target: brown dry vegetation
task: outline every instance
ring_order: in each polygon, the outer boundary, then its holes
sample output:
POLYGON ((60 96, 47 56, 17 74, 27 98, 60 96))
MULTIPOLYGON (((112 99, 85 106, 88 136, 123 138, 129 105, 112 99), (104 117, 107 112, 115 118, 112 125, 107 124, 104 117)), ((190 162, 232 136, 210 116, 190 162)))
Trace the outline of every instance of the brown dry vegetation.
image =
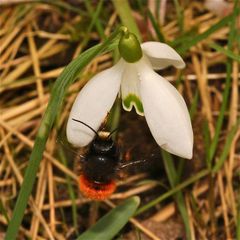
MULTIPOLYGON (((3 1, 0 16, 0 95, 0 193, 1 199, 0 232, 3 237, 13 210, 24 175, 37 131, 48 102, 53 83, 62 71, 64 66, 84 50, 102 40, 94 27, 91 32, 87 32, 91 17, 84 4, 77 1, 67 1, 75 9, 81 10, 79 14, 59 6, 43 3, 23 3, 9 4, 15 1, 3 1)), ((72 239, 76 234, 72 211, 73 199, 70 197, 68 183, 72 185, 76 197, 75 202, 77 209, 77 227, 79 232, 85 230, 101 216, 123 199, 135 195, 140 195, 143 205, 169 190, 159 185, 159 182, 167 185, 167 178, 160 165, 161 176, 151 175, 151 170, 141 173, 137 172, 119 182, 119 190, 108 200, 97 205, 79 195, 77 186, 78 178, 72 158, 65 164, 59 156, 57 139, 63 128, 76 95, 86 81, 97 72, 112 66, 112 54, 108 53, 95 58, 80 75, 84 81, 72 83, 64 100, 63 107, 48 141, 37 177, 17 239, 72 239)), ((224 100, 223 93, 226 86, 226 54, 215 50, 208 45, 212 42, 217 42, 226 48, 230 26, 225 25, 189 49, 184 57, 187 67, 182 73, 178 88, 188 104, 193 110, 193 121, 195 140, 193 160, 184 165, 182 182, 206 168, 207 144, 203 129, 209 129, 210 139, 213 139, 216 129, 216 123, 224 100)), ((240 160, 239 141, 240 129, 237 129, 229 144, 225 161, 222 167, 214 174, 207 171, 189 186, 181 188, 183 193, 189 220, 192 239, 235 239, 236 235, 239 200, 240 160)), ((185 238, 184 226, 174 198, 171 197, 130 220, 130 225, 122 234, 122 239, 137 239, 137 233, 132 229, 139 228, 143 239, 155 239, 168 240, 185 238)), ((232 60, 230 93, 217 147, 213 162, 217 162, 220 158, 226 143, 227 136, 239 117, 239 62, 232 60)), ((218 22, 221 18, 205 8, 203 1, 191 1, 185 8, 183 14, 185 32, 194 29, 193 36, 199 35, 218 22)), ((139 139, 143 137, 138 146, 144 146, 148 155, 156 148, 149 138, 149 133, 142 118, 131 118, 130 113, 124 113, 123 130, 119 132, 120 140, 127 146, 135 135, 139 139), (134 121, 133 127, 127 127, 134 121)), ((176 13, 173 3, 167 0, 166 14, 160 30, 167 41, 172 41, 181 35, 176 18, 176 13)), ((103 24, 106 37, 120 21, 112 5, 105 2, 104 14, 99 16, 103 24)), ((145 40, 158 39, 150 21, 146 24, 145 17, 136 7, 134 14, 145 40)), ((174 84, 181 74, 172 68, 160 73, 174 84)), ((233 49, 234 56, 239 56, 239 49, 235 43, 233 49)), ((93 3, 92 8, 97 6, 93 3)))

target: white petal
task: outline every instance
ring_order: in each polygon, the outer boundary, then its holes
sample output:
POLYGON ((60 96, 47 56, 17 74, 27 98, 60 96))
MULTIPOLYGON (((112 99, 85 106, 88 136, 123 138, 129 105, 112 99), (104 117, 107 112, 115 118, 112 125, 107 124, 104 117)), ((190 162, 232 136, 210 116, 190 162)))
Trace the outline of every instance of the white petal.
POLYGON ((133 106, 138 114, 143 116, 143 109, 139 94, 139 82, 136 63, 126 63, 124 69, 121 85, 121 92, 122 102, 123 108, 127 111, 131 111, 133 106))
POLYGON ((72 107, 67 124, 66 133, 68 141, 72 144, 79 147, 85 146, 90 143, 95 136, 95 133, 90 129, 84 125, 78 122, 72 120, 73 118, 81 121, 85 123, 97 131, 107 114, 110 110, 113 104, 120 89, 120 85, 121 81, 123 66, 123 61, 118 61, 120 62, 111 68, 99 73, 92 78, 84 87, 79 93, 72 107))
POLYGON ((155 42, 146 42, 141 44, 142 49, 149 59, 154 69, 157 70, 163 69, 171 65, 175 66, 176 68, 180 68, 180 69, 185 67, 185 64, 183 60, 179 54, 172 48, 168 45, 163 43, 155 42))
POLYGON ((164 149, 169 152, 182 157, 190 159, 192 158, 193 139, 193 135, 191 123, 187 107, 184 100, 177 90, 165 79, 156 73, 146 65, 141 67, 140 78, 140 92, 144 110, 144 113, 151 132, 157 143, 164 149))

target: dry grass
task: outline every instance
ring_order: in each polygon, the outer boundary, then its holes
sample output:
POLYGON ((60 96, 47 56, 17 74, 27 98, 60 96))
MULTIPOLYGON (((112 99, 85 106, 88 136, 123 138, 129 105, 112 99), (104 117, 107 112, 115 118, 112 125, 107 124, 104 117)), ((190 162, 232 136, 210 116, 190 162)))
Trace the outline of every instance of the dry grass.
MULTIPOLYGON (((67 63, 86 47, 81 45, 84 35, 84 17, 74 14, 69 11, 62 12, 58 7, 41 3, 21 5, 17 4, 11 6, 7 0, 0 14, 0 34, 0 90, 1 94, 0 105, 1 112, 0 121, 0 192, 3 209, 0 215, 0 232, 4 235, 19 191, 37 130, 48 101, 52 84, 67 63), (73 41, 76 33, 82 33, 78 41, 73 41), (75 32, 78 25, 83 27, 79 32, 75 32)), ((72 216, 68 212, 72 205, 72 201, 67 191, 67 175, 74 188, 77 195, 77 182, 78 178, 72 167, 65 166, 58 158, 56 153, 58 130, 63 127, 75 97, 82 85, 77 80, 70 88, 57 123, 58 127, 54 128, 50 137, 42 160, 34 190, 29 200, 29 204, 19 234, 19 239, 66 239, 75 232, 72 216)), ((237 200, 239 192, 239 178, 240 162, 239 143, 240 129, 238 129, 231 143, 229 153, 223 167, 213 176, 206 176, 193 184, 191 191, 186 191, 184 196, 188 212, 192 239, 236 239, 237 211, 237 200), (212 186, 208 181, 212 177, 212 186)), ((187 67, 182 76, 184 82, 179 89, 183 94, 189 105, 193 102, 197 90, 200 96, 193 121, 197 126, 195 130, 195 151, 192 163, 196 162, 203 166, 205 161, 205 152, 204 140, 201 135, 202 119, 206 120, 212 139, 216 130, 216 122, 223 100, 223 91, 225 86, 226 70, 224 66, 227 60, 227 56, 208 47, 210 42, 219 41, 226 43, 229 32, 229 27, 225 26, 191 48, 186 59, 187 67)), ((236 123, 239 116, 239 80, 240 76, 239 63, 233 61, 231 89, 228 109, 225 113, 224 122, 215 156, 214 162, 218 160, 226 140, 227 133, 236 123)), ((120 183, 126 190, 113 194, 110 200, 102 204, 101 208, 106 209, 115 205, 120 200, 134 195, 145 196, 150 191, 158 191, 157 182, 147 182, 139 186, 135 184, 146 178, 146 174, 138 174, 120 183)), ((199 35, 219 20, 212 12, 205 10, 201 2, 192 1, 184 11, 185 31, 195 26, 199 35)), ((150 212, 146 218, 156 223, 167 223, 169 219, 178 215, 175 203, 172 198, 165 204, 156 206, 154 214, 150 212)), ((78 211, 78 230, 84 229, 98 218, 100 208, 95 208, 88 214, 84 213, 89 200, 81 197, 76 199, 76 203, 78 211)), ((85 82, 94 74, 112 65, 112 59, 110 53, 95 59, 85 70, 81 75, 85 82)), ((173 17, 168 17, 162 27, 162 33, 168 41, 174 40, 180 34, 177 22, 173 17)), ((140 218, 133 218, 130 222, 151 239, 170 239, 167 235, 159 232, 150 227, 146 227, 140 218)), ((105 34, 109 34, 114 27, 118 20, 114 11, 105 26, 105 34)), ((88 43, 99 40, 97 32, 93 31, 89 34, 88 43)), ((180 73, 164 74, 168 80, 174 82, 180 73)), ((239 49, 235 47, 234 53, 239 56, 239 49)), ((155 33, 149 22, 149 30, 155 33)), ((142 34, 146 36, 146 29, 142 29, 142 34)), ((140 13, 135 14, 141 18, 140 13)))

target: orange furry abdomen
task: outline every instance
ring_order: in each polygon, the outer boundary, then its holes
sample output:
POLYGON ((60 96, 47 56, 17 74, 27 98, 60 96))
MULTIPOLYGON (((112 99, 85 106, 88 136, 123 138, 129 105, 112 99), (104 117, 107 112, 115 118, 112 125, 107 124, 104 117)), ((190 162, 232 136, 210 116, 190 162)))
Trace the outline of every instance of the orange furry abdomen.
POLYGON ((98 183, 90 181, 83 175, 80 175, 79 180, 79 186, 80 190, 83 194, 86 197, 94 200, 101 201, 106 199, 110 197, 110 195, 114 192, 116 188, 116 184, 113 180, 108 183, 98 183))

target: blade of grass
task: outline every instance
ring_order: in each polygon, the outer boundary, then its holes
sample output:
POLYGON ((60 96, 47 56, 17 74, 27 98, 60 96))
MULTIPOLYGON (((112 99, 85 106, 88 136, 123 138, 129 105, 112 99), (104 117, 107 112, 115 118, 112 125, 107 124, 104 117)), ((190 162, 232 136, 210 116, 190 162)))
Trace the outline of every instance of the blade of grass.
MULTIPOLYGON (((103 1, 104 0, 101 0, 97 6, 96 11, 91 15, 92 19, 90 24, 86 32, 85 38, 83 40, 81 44, 82 46, 83 49, 87 44, 90 38, 89 35, 91 32, 94 26, 95 25, 97 24, 99 15, 102 9, 103 1)), ((101 33, 101 35, 100 35, 104 41, 106 39, 105 35, 101 33)))
POLYGON ((191 119, 191 121, 194 117, 197 111, 199 96, 199 91, 197 90, 194 96, 189 112, 191 119))
POLYGON ((161 150, 161 154, 163 159, 165 170, 167 174, 169 182, 171 187, 174 187, 176 183, 176 172, 174 164, 173 165, 173 160, 172 155, 167 152, 163 150, 161 150))
POLYGON ((173 195, 179 191, 180 191, 193 183, 206 176, 209 175, 210 171, 209 169, 204 169, 196 174, 185 181, 181 183, 169 191, 163 194, 159 197, 151 201, 144 206, 139 209, 138 210, 135 215, 139 215, 139 214, 144 212, 150 208, 155 206, 157 204, 168 198, 173 195))
POLYGON ((216 129, 215 134, 209 148, 209 154, 208 159, 207 161, 209 166, 212 166, 212 162, 215 154, 218 143, 219 137, 221 132, 221 128, 223 123, 224 118, 224 114, 226 110, 228 101, 228 97, 230 92, 231 80, 231 75, 230 77, 232 66, 229 61, 227 64, 227 74, 226 83, 223 95, 223 101, 221 107, 219 116, 217 120, 216 129))
POLYGON ((132 216, 135 212, 137 208, 139 205, 140 201, 139 197, 133 197, 131 198, 126 200, 120 205, 113 209, 109 212, 103 217, 93 226, 77 238, 77 240, 98 240, 102 239, 107 240, 111 240, 124 226, 132 216))
POLYGON ((136 2, 138 10, 139 8, 139 13, 142 15, 144 15, 145 11, 145 6, 142 0, 137 0, 136 2))
MULTIPOLYGON (((74 192, 74 190, 71 181, 70 177, 67 175, 66 174, 66 179, 67 185, 69 196, 72 202, 71 209, 72 207, 72 216, 74 228, 75 229, 77 234, 78 234, 77 215, 78 217, 77 213, 76 196, 74 192)), ((58 149, 59 158, 64 165, 65 166, 67 167, 67 161, 63 150, 61 146, 59 146, 58 149)))
POLYGON ((190 227, 189 218, 185 202, 184 197, 182 193, 183 192, 178 192, 176 195, 176 199, 177 205, 183 220, 185 228, 186 234, 186 238, 189 240, 191 239, 191 232, 190 227))
POLYGON ((151 22, 157 36, 158 40, 162 42, 166 42, 164 36, 161 32, 160 29, 161 29, 159 25, 156 21, 153 15, 149 9, 147 10, 147 14, 151 22))
POLYGON ((155 6, 156 4, 156 11, 157 9, 156 14, 156 19, 159 20, 160 18, 160 11, 159 10, 161 6, 160 4, 161 0, 156 0, 155 6))
POLYGON ((179 46, 180 48, 182 43, 183 45, 183 43, 188 41, 193 38, 193 36, 198 34, 198 32, 196 26, 194 26, 189 30, 181 33, 179 37, 170 42, 167 42, 168 44, 177 49, 179 46))
POLYGON ((181 32, 184 30, 183 19, 183 10, 178 1, 179 0, 174 0, 174 4, 176 9, 177 17, 178 24, 181 32))
POLYGON ((196 37, 191 38, 187 41, 182 42, 182 45, 176 49, 179 54, 185 54, 191 47, 195 45, 199 42, 205 39, 212 34, 226 25, 231 21, 236 19, 240 11, 240 9, 236 7, 233 13, 223 18, 218 22, 210 27, 209 29, 204 32, 200 34, 196 35, 196 37))
POLYGON ((237 55, 232 52, 231 50, 223 48, 223 47, 217 44, 212 42, 212 43, 209 44, 210 47, 221 53, 225 54, 225 55, 233 60, 237 60, 235 61, 240 62, 240 56, 237 55))
POLYGON ((203 217, 200 211, 201 208, 199 206, 197 200, 194 196, 193 193, 190 193, 191 204, 192 210, 193 211, 195 220, 198 224, 199 225, 203 227, 203 226, 206 227, 205 224, 205 220, 204 222, 203 217))
MULTIPOLYGON (((101 37, 101 39, 105 40, 106 38, 105 33, 104 35, 104 30, 101 23, 98 18, 94 17, 97 15, 93 13, 96 12, 101 12, 103 4, 103 0, 101 0, 99 1, 95 11, 93 9, 91 5, 91 2, 88 0, 84 0, 84 2, 92 19, 96 19, 94 21, 94 25, 95 25, 100 37, 101 37)), ((99 15, 98 13, 97 16, 99 15)))
POLYGON ((176 83, 176 88, 178 89, 180 85, 184 83, 184 80, 182 76, 183 75, 182 72, 180 72, 178 77, 177 77, 176 81, 175 85, 176 83))
MULTIPOLYGON (((179 180, 178 177, 174 164, 172 157, 170 154, 162 150, 162 155, 165 168, 165 170, 166 170, 169 182, 170 182, 171 188, 173 188, 178 184, 177 180, 179 180)), ((190 225, 189 222, 188 215, 183 195, 181 191, 180 191, 175 194, 175 200, 177 203, 177 205, 183 220, 186 232, 187 239, 190 239, 191 237, 190 225)))
MULTIPOLYGON (((208 153, 207 158, 207 163, 210 170, 211 168, 211 174, 209 174, 209 191, 208 195, 209 203, 209 210, 211 230, 211 235, 212 233, 213 237, 217 236, 215 234, 217 226, 217 222, 215 212, 215 206, 216 202, 214 190, 215 188, 215 182, 214 175, 212 171, 213 166, 213 162, 217 147, 224 119, 225 112, 227 109, 227 107, 229 100, 230 91, 231 83, 232 61, 233 60, 227 59, 226 66, 226 79, 224 91, 222 97, 223 95, 223 100, 221 104, 219 116, 218 116, 214 135, 211 143, 210 144, 208 153)), ((230 49, 232 48, 234 40, 235 40, 235 31, 236 31, 235 27, 236 19, 232 18, 229 23, 230 32, 228 38, 228 43, 227 48, 230 49)), ((237 10, 239 13, 239 8, 237 8, 237 3, 240 1, 236 0, 235 1, 233 15, 237 17, 237 10)))
POLYGON ((222 154, 220 155, 219 160, 218 160, 213 168, 213 173, 215 173, 220 170, 228 156, 233 139, 238 129, 239 129, 240 120, 239 118, 235 126, 233 126, 231 130, 228 135, 227 135, 225 144, 223 148, 222 154))
MULTIPOLYGON (((209 125, 206 119, 204 119, 203 126, 202 125, 203 131, 204 144, 206 155, 207 156, 209 155, 209 151, 211 143, 211 139, 209 125)), ((210 162, 208 157, 206 157, 206 163, 206 164, 209 169, 211 169, 211 162, 210 162)))
MULTIPOLYGON (((224 114, 227 108, 228 103, 229 101, 229 97, 231 85, 231 78, 232 66, 232 62, 229 58, 226 63, 226 73, 227 73, 224 91, 223 94, 223 101, 221 105, 220 112, 218 117, 214 136, 209 149, 208 160, 208 162, 211 166, 213 158, 215 154, 220 134, 223 123, 224 118, 224 114)), ((236 27, 235 29, 236 20, 235 18, 231 18, 230 27, 230 31, 228 41, 228 49, 231 49, 236 35, 235 36, 236 27)), ((235 7, 232 16, 237 16, 237 13, 239 13, 239 8, 237 8, 237 4, 238 0, 236 0, 235 3, 235 7)))
POLYGON ((186 160, 182 158, 179 157, 178 159, 177 172, 176 170, 177 175, 176 176, 176 184, 177 184, 179 183, 182 176, 186 160))
POLYGON ((41 122, 30 158, 29 162, 19 194, 17 200, 16 204, 14 209, 12 218, 8 226, 5 239, 8 240, 12 240, 16 239, 17 233, 22 220, 24 215, 24 212, 26 208, 29 196, 32 190, 36 177, 37 172, 50 131, 52 127, 58 111, 60 109, 65 93, 69 86, 76 78, 84 67, 95 57, 102 52, 107 50, 111 50, 112 45, 110 45, 119 35, 124 28, 121 28, 117 30, 104 42, 91 48, 84 52, 70 63, 63 71, 56 81, 53 87, 51 97, 46 111, 41 122))

